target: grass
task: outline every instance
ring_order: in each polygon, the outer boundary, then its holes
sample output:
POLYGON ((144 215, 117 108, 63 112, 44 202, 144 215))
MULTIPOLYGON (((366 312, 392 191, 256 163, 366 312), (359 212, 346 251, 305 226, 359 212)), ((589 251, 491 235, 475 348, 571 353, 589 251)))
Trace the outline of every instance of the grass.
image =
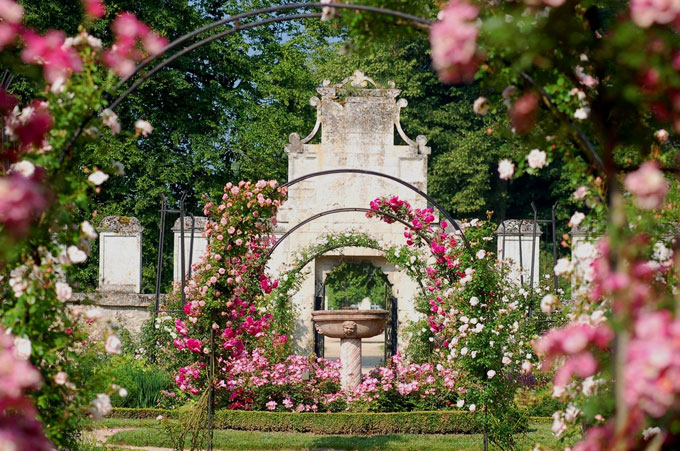
MULTIPOLYGON (((241 450, 293 450, 323 448, 350 450, 425 450, 429 451, 448 450, 482 450, 482 434, 424 435, 409 435, 355 436, 325 436, 302 433, 268 433, 247 431, 217 430, 215 434, 214 448, 218 449, 241 450)), ((172 447, 167 433, 157 428, 144 427, 138 429, 118 432, 109 438, 108 444, 140 446, 172 447)), ((516 436, 518 450, 532 450, 536 444, 540 444, 542 449, 551 450, 563 449, 565 445, 553 437, 548 424, 536 424, 531 426, 531 432, 516 436)), ((140 426, 140 420, 116 420, 128 422, 112 423, 117 425, 107 427, 128 427, 133 422, 140 426)), ((490 449, 497 448, 490 444, 490 449)))

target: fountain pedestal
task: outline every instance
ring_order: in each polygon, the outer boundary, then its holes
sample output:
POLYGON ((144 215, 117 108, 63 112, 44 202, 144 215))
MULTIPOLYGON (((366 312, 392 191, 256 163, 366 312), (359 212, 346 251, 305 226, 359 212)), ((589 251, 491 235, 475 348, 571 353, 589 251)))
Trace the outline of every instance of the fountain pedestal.
POLYGON ((383 332, 389 312, 385 310, 318 310, 311 313, 317 332, 328 337, 341 339, 340 360, 342 365, 341 376, 342 389, 350 390, 356 388, 361 382, 361 362, 362 358, 361 345, 361 339, 376 336, 383 332))

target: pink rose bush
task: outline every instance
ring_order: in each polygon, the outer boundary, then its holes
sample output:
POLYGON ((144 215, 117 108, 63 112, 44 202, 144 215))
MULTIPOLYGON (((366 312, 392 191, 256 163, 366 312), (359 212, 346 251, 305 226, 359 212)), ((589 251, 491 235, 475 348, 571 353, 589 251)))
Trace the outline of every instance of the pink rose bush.
POLYGON ((40 373, 24 358, 18 357, 15 348, 13 336, 0 327, 0 449, 29 449, 39 451, 43 450, 48 451, 54 449, 53 445, 45 437, 41 423, 35 419, 36 412, 32 403, 26 395, 26 391, 38 388, 42 381, 40 373))
MULTIPOLYGON (((184 291, 183 318, 176 319, 173 345, 190 364, 181 369, 176 379, 180 389, 196 394, 206 388, 206 359, 210 353, 210 336, 214 336, 216 364, 220 371, 220 378, 214 382, 217 389, 226 390, 224 399, 229 398, 235 387, 223 378, 232 374, 233 368, 247 353, 276 339, 276 334, 269 333, 273 320, 272 315, 263 311, 265 304, 264 297, 278 286, 278 281, 270 279, 263 274, 263 257, 273 240, 272 229, 276 213, 286 196, 286 189, 279 187, 277 182, 261 180, 255 183, 241 181, 237 184, 227 183, 220 203, 207 202, 203 211, 209 218, 204 235, 210 239, 210 243, 202 261, 196 263, 184 291)), ((181 303, 181 294, 175 291, 175 299, 181 303)), ((286 344, 281 339, 276 344, 286 344)))
MULTIPOLYGON (((120 353, 120 340, 111 334, 106 348, 102 343, 90 343, 83 329, 97 318, 80 307, 71 308, 66 303, 72 299, 74 290, 65 279, 69 267, 86 261, 97 232, 81 216, 92 212, 93 197, 102 190, 102 184, 114 170, 110 155, 105 152, 95 155, 86 147, 104 126, 121 132, 114 113, 86 122, 108 105, 104 95, 118 83, 115 73, 121 71, 116 61, 106 61, 103 41, 88 33, 97 18, 104 16, 106 9, 102 0, 84 0, 84 22, 74 37, 56 29, 41 33, 23 24, 24 8, 15 0, 0 0, 0 49, 10 72, 28 74, 22 92, 38 91, 38 97, 23 103, 12 93, 13 84, 0 86, 0 114, 3 130, 0 160, 0 324, 23 340, 14 348, 30 359, 23 370, 26 381, 37 371, 42 383, 23 395, 33 400, 35 408, 15 411, 23 417, 11 418, 3 405, 0 431, 0 449, 47 449, 37 420, 45 424, 44 432, 53 443, 52 448, 77 449, 83 417, 91 410, 95 384, 83 363, 94 350, 120 353), (38 67, 38 71, 26 69, 26 65, 38 67), (89 132, 79 135, 82 126, 89 132)), ((166 41, 136 21, 136 41, 128 45, 125 55, 137 61, 164 47, 166 41)), ((14 368, 23 367, 8 360, 4 367, 8 372, 2 383, 12 380, 14 368)), ((110 406, 102 395, 96 399, 103 412, 110 406)), ((124 39, 117 36, 116 41, 122 46, 124 39)), ((3 345, 1 354, 8 356, 3 345)))
MULTIPOLYGON (((531 319, 528 313, 537 300, 526 291, 506 282, 490 245, 495 240, 492 224, 477 220, 460 224, 470 245, 465 247, 461 234, 444 221, 438 223, 432 209, 415 209, 397 197, 383 197, 372 201, 369 217, 377 217, 386 222, 393 223, 392 219, 380 214, 384 212, 399 216, 413 227, 404 229, 404 236, 408 247, 426 249, 429 254, 424 281, 424 291, 420 301, 420 311, 428 317, 418 325, 413 340, 415 346, 425 345, 428 349, 420 353, 425 358, 456 374, 458 379, 456 406, 486 406, 488 413, 496 419, 485 424, 492 440, 508 445, 512 444, 512 425, 517 414, 513 398, 515 390, 519 387, 522 374, 529 372, 539 362, 530 343, 537 326, 527 326, 531 319)), ((533 319, 540 320, 542 314, 535 311, 533 319)), ((477 419, 481 424, 488 421, 480 415, 477 419)))
POLYGON ((428 363, 404 363, 398 353, 385 366, 376 368, 369 373, 354 391, 342 391, 340 387, 340 362, 311 356, 289 355, 280 361, 268 359, 263 349, 256 348, 252 353, 245 352, 243 356, 233 364, 225 382, 230 394, 228 407, 234 409, 305 412, 352 411, 383 411, 424 410, 452 408, 466 392, 460 385, 458 372, 428 363))

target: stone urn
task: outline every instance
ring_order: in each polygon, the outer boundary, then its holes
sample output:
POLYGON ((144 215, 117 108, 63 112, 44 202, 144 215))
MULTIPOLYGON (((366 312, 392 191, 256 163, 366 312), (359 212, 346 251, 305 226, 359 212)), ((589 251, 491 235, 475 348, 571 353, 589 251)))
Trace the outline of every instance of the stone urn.
POLYGON ((341 376, 342 388, 351 390, 357 387, 361 382, 361 362, 362 358, 361 339, 375 336, 381 334, 384 330, 389 313, 385 310, 367 310, 348 309, 344 310, 317 310, 312 312, 312 317, 317 332, 328 337, 341 339, 340 354, 340 359, 342 366, 341 376))

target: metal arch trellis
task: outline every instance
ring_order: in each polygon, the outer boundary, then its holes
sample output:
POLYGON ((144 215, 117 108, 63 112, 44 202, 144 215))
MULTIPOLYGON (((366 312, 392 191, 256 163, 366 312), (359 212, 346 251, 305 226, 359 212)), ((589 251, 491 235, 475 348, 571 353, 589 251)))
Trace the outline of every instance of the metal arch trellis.
MULTIPOLYGON (((176 59, 202 46, 227 36, 244 30, 258 27, 264 25, 288 21, 311 18, 320 18, 322 13, 307 13, 277 16, 241 25, 240 21, 255 16, 301 9, 322 9, 326 8, 356 10, 380 14, 406 20, 408 25, 416 27, 427 28, 432 24, 431 20, 395 10, 359 4, 335 3, 305 2, 257 9, 252 11, 234 15, 214 22, 184 35, 171 42, 159 53, 143 60, 130 75, 121 80, 116 90, 122 89, 123 85, 149 65, 176 47, 192 38, 221 26, 234 23, 233 28, 204 38, 180 50, 162 61, 142 76, 109 104, 108 108, 114 110, 128 96, 142 85, 147 80, 176 59)), ((59 163, 63 162, 78 138, 83 132, 88 122, 102 111, 94 111, 86 117, 69 141, 61 155, 59 163)), ((108 93, 109 98, 114 94, 108 93)))
POLYGON ((471 249, 462 229, 449 213, 429 195, 415 186, 397 177, 391 175, 369 170, 359 169, 333 169, 307 174, 286 183, 281 186, 286 187, 290 187, 298 183, 308 179, 320 176, 336 174, 359 174, 368 175, 385 178, 396 182, 412 190, 425 199, 439 211, 460 234, 466 249, 471 249))
POLYGON ((425 236, 421 234, 415 229, 413 225, 402 219, 392 214, 381 212, 368 208, 360 207, 344 207, 324 211, 316 214, 300 222, 290 229, 283 235, 276 242, 268 251, 264 256, 262 262, 263 262, 262 269, 271 256, 275 249, 286 239, 293 233, 305 225, 313 221, 322 217, 334 214, 350 212, 356 212, 373 213, 380 216, 385 216, 398 222, 399 222, 413 230, 430 245, 430 240, 425 236))

